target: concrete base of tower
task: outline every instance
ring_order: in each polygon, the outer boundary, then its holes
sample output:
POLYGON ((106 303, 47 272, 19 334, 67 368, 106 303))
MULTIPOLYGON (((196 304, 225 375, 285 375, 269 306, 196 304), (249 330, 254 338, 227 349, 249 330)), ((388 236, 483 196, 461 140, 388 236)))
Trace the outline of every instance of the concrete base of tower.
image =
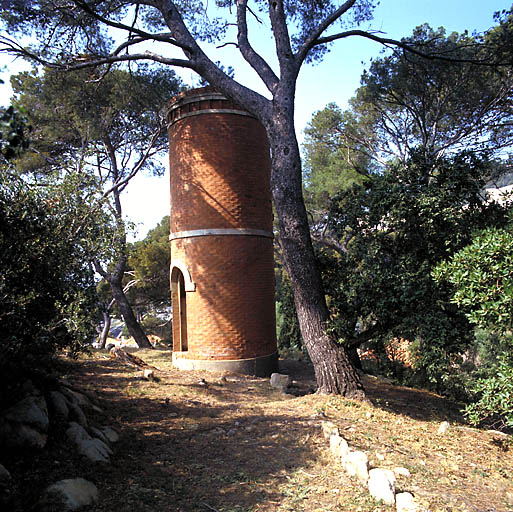
POLYGON ((210 360, 190 359, 187 352, 173 352, 172 357, 173 366, 178 369, 185 370, 227 371, 262 377, 269 377, 271 373, 278 372, 278 356, 277 352, 270 355, 247 359, 233 360, 210 360))

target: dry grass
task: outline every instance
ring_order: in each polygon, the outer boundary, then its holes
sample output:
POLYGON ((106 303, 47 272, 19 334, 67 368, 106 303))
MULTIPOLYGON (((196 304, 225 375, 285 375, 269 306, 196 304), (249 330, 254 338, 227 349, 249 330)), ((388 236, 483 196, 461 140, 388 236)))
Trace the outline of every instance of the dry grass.
MULTIPOLYGON (((367 376, 365 381, 370 403, 361 403, 334 396, 308 394, 298 397, 282 394, 270 388, 268 380, 232 374, 176 371, 171 367, 169 351, 160 350, 137 351, 138 356, 160 369, 158 383, 140 379, 141 372, 98 353, 74 363, 69 362, 70 379, 80 386, 96 391, 107 413, 94 419, 98 422, 114 426, 121 434, 111 465, 98 467, 78 460, 55 439, 50 443, 50 455, 40 455, 35 461, 14 463, 14 476, 26 475, 12 494, 9 505, 13 512, 28 510, 28 503, 40 488, 60 478, 82 476, 95 482, 100 490, 100 501, 90 511, 101 512, 209 512, 270 512, 387 511, 393 509, 375 503, 357 482, 348 478, 330 455, 320 429, 322 419, 333 420, 353 448, 366 450, 374 467, 408 467, 412 476, 398 480, 398 490, 411 491, 429 511, 513 511, 512 446, 504 435, 466 428, 461 422, 455 406, 431 393, 396 387, 367 376), (451 421, 451 427, 445 435, 436 434, 442 420, 451 421), (33 492, 22 492, 30 481, 33 492)), ((298 390, 308 391, 313 382, 312 369, 305 363, 285 361, 281 364, 298 383, 298 390)))

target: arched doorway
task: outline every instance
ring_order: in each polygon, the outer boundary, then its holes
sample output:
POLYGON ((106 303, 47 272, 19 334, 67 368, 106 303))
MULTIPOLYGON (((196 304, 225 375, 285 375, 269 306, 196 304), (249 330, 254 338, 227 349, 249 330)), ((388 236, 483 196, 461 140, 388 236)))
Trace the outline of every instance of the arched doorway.
POLYGON ((187 333, 187 312, 186 289, 184 276, 181 270, 174 266, 171 273, 171 286, 173 321, 172 320, 173 342, 173 352, 183 352, 188 350, 187 333))

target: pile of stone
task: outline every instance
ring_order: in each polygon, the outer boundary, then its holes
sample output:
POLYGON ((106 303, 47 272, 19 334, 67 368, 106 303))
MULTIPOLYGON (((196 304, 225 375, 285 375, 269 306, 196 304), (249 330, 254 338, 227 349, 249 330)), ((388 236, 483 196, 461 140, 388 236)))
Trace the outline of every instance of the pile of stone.
POLYGON ((398 476, 411 476, 407 468, 399 467, 391 469, 374 468, 370 470, 368 455, 362 451, 352 450, 346 440, 341 436, 338 428, 331 422, 324 420, 321 424, 325 440, 329 442, 331 453, 342 466, 348 475, 357 479, 362 485, 367 487, 371 496, 378 501, 388 505, 395 505, 397 512, 420 512, 420 508, 413 495, 407 492, 396 493, 395 484, 398 476))
MULTIPOLYGON (((44 449, 47 444, 49 433, 53 431, 65 431, 66 437, 77 452, 86 459, 94 463, 109 464, 113 452, 111 446, 120 439, 118 433, 109 426, 90 425, 87 415, 103 412, 93 394, 76 388, 62 379, 54 390, 44 393, 34 387, 30 381, 24 385, 25 397, 0 414, 0 454, 5 450, 13 451, 44 449)), ((79 509, 96 501, 98 492, 94 484, 81 478, 62 480, 49 486, 42 497, 38 510, 66 511, 79 509)), ((11 474, 2 464, 0 459, 0 492, 7 490, 12 481, 11 474)))

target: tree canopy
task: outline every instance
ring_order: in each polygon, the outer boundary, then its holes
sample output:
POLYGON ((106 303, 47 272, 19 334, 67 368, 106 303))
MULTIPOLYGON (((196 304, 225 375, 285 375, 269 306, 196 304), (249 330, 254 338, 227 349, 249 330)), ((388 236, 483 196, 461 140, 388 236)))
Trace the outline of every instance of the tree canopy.
POLYGON ((151 229, 143 240, 134 243, 130 248, 130 253, 128 263, 134 274, 133 276, 136 281, 135 287, 131 292, 136 296, 135 300, 138 307, 148 311, 170 308, 169 274, 170 264, 169 235, 169 216, 165 216, 155 228, 151 229))
MULTIPOLYGON (((457 63, 440 60, 430 60, 396 49, 389 55, 375 59, 363 74, 360 87, 350 102, 350 108, 342 113, 336 105, 329 105, 314 117, 307 132, 308 150, 313 137, 331 137, 331 147, 344 154, 343 161, 360 171, 368 169, 368 160, 372 159, 379 167, 396 158, 405 162, 414 151, 421 151, 426 159, 434 160, 448 153, 464 150, 497 154, 511 145, 511 94, 513 82, 513 71, 508 68, 492 68, 468 62, 457 63)), ((478 60, 483 48, 477 44, 476 38, 466 34, 446 33, 444 29, 433 30, 427 24, 416 28, 411 36, 405 39, 412 46, 434 53, 448 53, 461 59, 478 60)))
MULTIPOLYGON (((106 74, 102 69, 84 70, 72 74, 49 70, 43 74, 23 73, 12 78, 16 101, 30 113, 30 120, 34 127, 32 147, 16 161, 19 172, 29 173, 44 182, 47 173, 55 170, 63 176, 70 172, 78 172, 95 178, 95 183, 102 199, 106 199, 116 228, 103 243, 110 248, 110 261, 94 258, 91 262, 98 273, 108 281, 117 304, 134 339, 142 346, 151 346, 139 325, 123 290, 123 281, 127 265, 126 227, 122 212, 121 194, 138 172, 146 171, 157 173, 163 172, 163 164, 154 157, 168 147, 164 128, 162 110, 167 100, 180 89, 181 84, 172 71, 150 69, 142 65, 136 72, 113 70, 106 74)), ((94 216, 99 204, 90 197, 87 202, 90 216, 94 216)))

